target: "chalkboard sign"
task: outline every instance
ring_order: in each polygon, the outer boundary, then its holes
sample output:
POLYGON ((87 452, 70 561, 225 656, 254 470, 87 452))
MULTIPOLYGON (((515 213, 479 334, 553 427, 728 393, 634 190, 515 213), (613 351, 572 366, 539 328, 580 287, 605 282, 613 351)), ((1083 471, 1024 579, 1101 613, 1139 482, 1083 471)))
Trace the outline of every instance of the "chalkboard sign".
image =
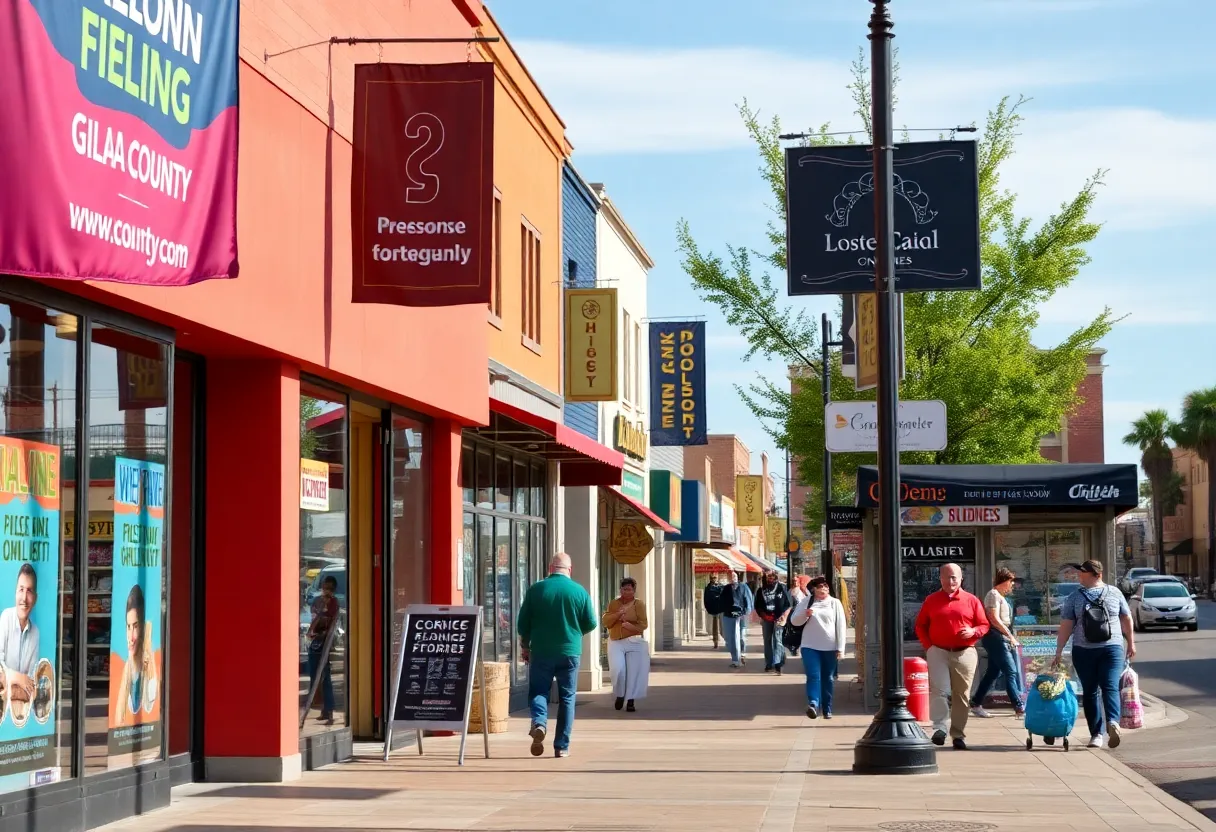
MULTIPOLYGON (((483 670, 477 656, 481 638, 481 608, 474 606, 411 605, 405 610, 400 648, 392 691, 390 730, 386 732, 385 755, 387 760, 393 730, 412 730, 417 732, 420 752, 423 730, 461 732, 460 760, 463 764, 465 740, 473 689, 474 672, 483 670)), ((483 695, 483 726, 488 726, 483 695)), ((488 734, 485 752, 488 758, 488 734)))

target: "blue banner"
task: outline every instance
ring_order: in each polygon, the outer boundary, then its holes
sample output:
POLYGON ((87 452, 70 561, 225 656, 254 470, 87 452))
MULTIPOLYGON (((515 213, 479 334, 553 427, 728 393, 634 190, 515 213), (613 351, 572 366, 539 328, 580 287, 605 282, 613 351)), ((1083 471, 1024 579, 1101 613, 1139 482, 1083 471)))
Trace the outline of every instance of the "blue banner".
POLYGON ((650 322, 651 417, 651 446, 680 446, 708 444, 707 431, 705 353, 705 322, 650 322))

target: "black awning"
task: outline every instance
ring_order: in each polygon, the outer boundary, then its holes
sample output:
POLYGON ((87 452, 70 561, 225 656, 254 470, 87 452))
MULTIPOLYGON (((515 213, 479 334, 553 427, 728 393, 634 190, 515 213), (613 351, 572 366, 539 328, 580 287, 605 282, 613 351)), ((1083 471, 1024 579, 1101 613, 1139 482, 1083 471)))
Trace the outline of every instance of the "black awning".
MULTIPOLYGON (((900 466, 900 504, 907 506, 1029 506, 1078 509, 1111 507, 1132 508, 1138 505, 1137 469, 1135 465, 1068 464, 1045 463, 1020 465, 934 465, 900 466)), ((877 467, 863 466, 858 469, 858 507, 877 507, 877 467)))
POLYGON ((1181 556, 1188 556, 1194 554, 1193 538, 1186 538, 1172 547, 1166 550, 1166 555, 1181 556))

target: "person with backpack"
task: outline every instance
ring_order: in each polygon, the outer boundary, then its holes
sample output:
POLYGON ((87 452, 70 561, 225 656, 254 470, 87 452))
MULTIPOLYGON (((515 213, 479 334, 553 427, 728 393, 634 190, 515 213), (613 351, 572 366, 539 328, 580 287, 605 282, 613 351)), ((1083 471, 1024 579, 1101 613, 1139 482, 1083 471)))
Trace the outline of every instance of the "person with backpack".
POLYGON ((723 596, 725 589, 724 585, 720 583, 717 574, 712 574, 707 585, 703 591, 703 605, 706 613, 710 619, 709 624, 714 650, 718 649, 721 635, 721 617, 723 596))
POLYGON ((1082 705, 1091 738, 1087 747, 1097 749, 1103 746, 1103 720, 1106 728, 1106 743, 1114 750, 1121 742, 1119 722, 1121 714, 1120 681, 1125 666, 1135 655, 1134 633, 1130 611, 1122 592, 1103 583, 1103 567, 1099 561, 1090 559, 1077 567, 1080 586, 1061 606, 1061 620, 1058 632, 1055 665, 1061 665, 1065 647, 1072 638, 1072 662, 1082 688, 1082 705))

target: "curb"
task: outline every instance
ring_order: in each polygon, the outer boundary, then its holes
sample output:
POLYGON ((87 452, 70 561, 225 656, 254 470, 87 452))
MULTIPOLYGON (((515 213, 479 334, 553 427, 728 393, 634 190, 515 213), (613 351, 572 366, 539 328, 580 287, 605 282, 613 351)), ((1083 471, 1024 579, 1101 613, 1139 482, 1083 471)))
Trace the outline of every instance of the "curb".
POLYGON ((1188 714, 1183 710, 1171 705, 1166 701, 1141 690, 1141 699, 1144 706, 1145 716, 1145 724, 1141 730, 1151 730, 1159 728, 1168 727, 1184 722, 1188 719, 1188 714))
POLYGON ((1216 823, 1188 804, 1174 797, 1158 786, 1108 753, 1094 755, 1117 773, 1143 790, 1152 793, 1155 800, 1196 829, 1216 831, 1216 823))

